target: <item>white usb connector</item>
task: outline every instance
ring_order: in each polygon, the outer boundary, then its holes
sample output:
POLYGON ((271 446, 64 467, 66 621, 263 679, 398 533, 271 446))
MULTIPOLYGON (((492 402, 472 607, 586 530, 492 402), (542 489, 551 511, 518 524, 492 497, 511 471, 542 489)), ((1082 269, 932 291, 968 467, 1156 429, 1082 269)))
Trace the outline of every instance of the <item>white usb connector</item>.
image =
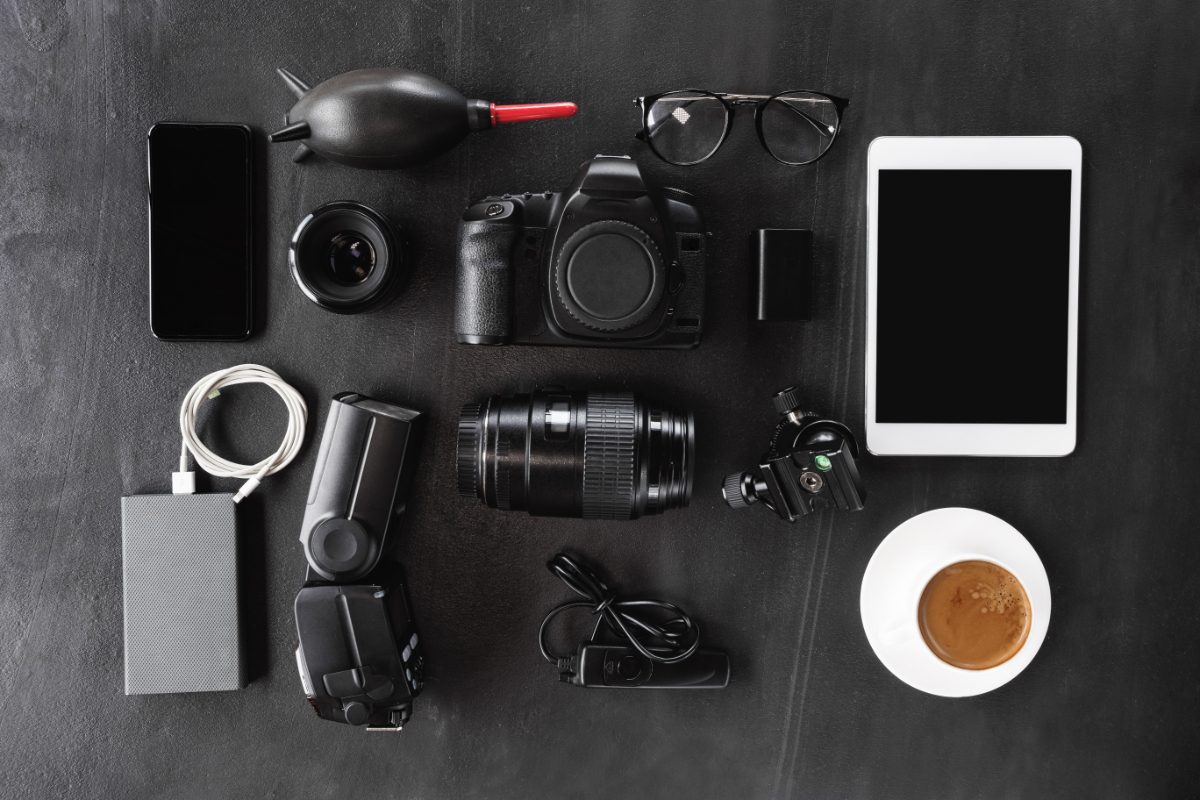
POLYGON ((172 473, 172 493, 178 495, 195 494, 195 471, 179 471, 172 473))

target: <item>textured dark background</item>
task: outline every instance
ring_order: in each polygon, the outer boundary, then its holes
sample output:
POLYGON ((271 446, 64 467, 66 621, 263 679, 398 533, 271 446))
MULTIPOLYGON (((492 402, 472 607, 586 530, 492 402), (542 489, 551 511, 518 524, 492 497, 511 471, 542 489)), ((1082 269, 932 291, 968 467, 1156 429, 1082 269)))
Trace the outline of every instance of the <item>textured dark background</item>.
MULTIPOLYGON (((521 3, 13 0, 0 7, 0 564, 0 795, 7 797, 720 797, 1153 797, 1193 795, 1199 783, 1196 566, 1200 558, 1198 321, 1200 200, 1200 6, 1190 2, 687 2, 521 3), (799 378, 813 404, 861 426, 866 144, 879 134, 1074 134, 1084 144, 1079 449, 1069 459, 865 459, 870 505, 859 515, 823 515, 790 527, 759 509, 735 515, 718 501, 719 476, 759 454, 772 424, 768 394, 799 378), (207 371, 250 360, 278 368, 309 400, 315 439, 332 393, 351 388, 427 410, 433 419, 399 557, 406 565, 433 675, 404 734, 372 735, 317 720, 302 698, 293 663, 292 599, 304 572, 297 534, 316 446, 244 504, 255 682, 237 694, 123 697, 119 496, 167 489, 178 446, 176 410, 185 389, 207 371), (397 65, 430 72, 474 95, 501 101, 575 99, 582 109, 575 119, 483 133, 432 165, 403 172, 366 173, 315 161, 299 167, 263 143, 259 334, 242 345, 156 342, 147 326, 144 132, 157 119, 244 121, 270 129, 292 101, 272 70, 282 64, 314 82, 353 67, 397 65), (636 154, 652 176, 696 192, 714 233, 706 342, 690 353, 459 347, 452 344, 453 236, 459 209, 484 192, 562 187, 579 161, 597 152, 636 154), (547 382, 632 387, 695 409, 700 433, 697 493, 690 508, 627 525, 543 520, 492 511, 452 493, 455 410, 467 398, 547 382), (876 544, 911 514, 943 505, 971 505, 1007 518, 1031 539, 1050 572, 1055 615, 1042 653, 1016 681, 982 698, 944 701, 906 688, 874 659, 858 622, 858 581, 876 544), (676 599, 703 621, 707 641, 732 653, 734 682, 722 693, 602 693, 560 686, 533 642, 540 615, 566 594, 542 563, 563 546, 600 560, 622 586, 676 599), (842 138, 818 167, 787 169, 764 155, 744 117, 721 154, 697 169, 668 168, 635 144, 633 96, 688 85, 753 92, 810 87, 852 97, 842 138), (419 261, 408 293, 370 316, 331 316, 303 299, 284 269, 285 239, 307 209, 343 197, 381 208, 411 232, 419 261), (817 240, 817 315, 806 325, 757 326, 747 322, 747 235, 758 226, 812 226, 817 240)), ((246 459, 267 453, 283 431, 283 413, 267 391, 229 391, 206 435, 246 459)))

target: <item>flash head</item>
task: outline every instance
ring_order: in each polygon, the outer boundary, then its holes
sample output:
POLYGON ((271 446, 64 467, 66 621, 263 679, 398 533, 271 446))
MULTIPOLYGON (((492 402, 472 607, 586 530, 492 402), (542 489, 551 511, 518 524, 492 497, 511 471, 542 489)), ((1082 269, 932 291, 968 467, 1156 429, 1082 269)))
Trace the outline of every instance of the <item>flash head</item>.
POLYGON ((352 393, 341 393, 334 398, 324 430, 306 506, 300 538, 310 567, 324 579, 342 582, 356 580, 368 574, 378 564, 390 532, 404 508, 416 463, 417 436, 424 419, 419 412, 352 393))

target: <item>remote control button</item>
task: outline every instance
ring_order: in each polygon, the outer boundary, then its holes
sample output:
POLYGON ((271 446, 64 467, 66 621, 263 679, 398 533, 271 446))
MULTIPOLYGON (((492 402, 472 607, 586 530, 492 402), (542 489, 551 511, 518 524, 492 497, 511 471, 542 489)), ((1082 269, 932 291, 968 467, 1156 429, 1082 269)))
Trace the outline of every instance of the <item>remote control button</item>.
POLYGON ((638 656, 630 654, 624 656, 618 661, 616 671, 618 676, 625 681, 632 681, 636 680, 641 676, 642 670, 642 664, 641 660, 638 656))

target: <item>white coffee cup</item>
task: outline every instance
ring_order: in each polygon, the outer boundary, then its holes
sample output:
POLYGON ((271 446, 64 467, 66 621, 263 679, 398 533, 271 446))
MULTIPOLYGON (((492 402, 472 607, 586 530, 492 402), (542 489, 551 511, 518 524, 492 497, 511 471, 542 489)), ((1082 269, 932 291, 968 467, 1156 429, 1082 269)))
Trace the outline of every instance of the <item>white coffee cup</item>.
POLYGON ((987 513, 968 508, 947 508, 926 512, 908 520, 891 532, 877 548, 864 574, 860 598, 860 610, 867 639, 883 664, 904 682, 927 693, 952 697, 970 696, 993 690, 1013 679, 1031 662, 1045 638, 1050 618, 1050 589, 1045 569, 1029 542, 1011 525, 987 513), (931 579, 948 565, 973 560, 992 562, 1015 576, 1024 588, 1029 601, 1031 617, 1030 631, 1022 648, 1009 659, 993 667, 980 670, 965 669, 948 664, 931 651, 920 633, 918 611, 921 595, 931 579))

